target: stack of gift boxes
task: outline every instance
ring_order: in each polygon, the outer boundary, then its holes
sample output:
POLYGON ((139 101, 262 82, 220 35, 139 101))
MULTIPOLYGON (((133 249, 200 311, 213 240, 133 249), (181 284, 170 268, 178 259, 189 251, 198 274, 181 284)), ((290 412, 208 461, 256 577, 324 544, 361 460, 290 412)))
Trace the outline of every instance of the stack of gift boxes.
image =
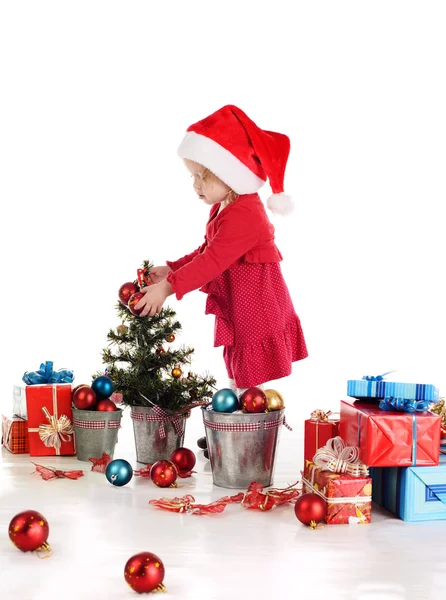
POLYGON ((53 371, 51 361, 41 365, 40 371, 34 372, 36 382, 40 379, 49 383, 35 383, 29 385, 13 386, 13 416, 2 416, 2 445, 14 454, 27 453, 33 456, 75 455, 75 444, 72 425, 72 373, 66 370, 53 371))
POLYGON ((347 399, 342 401, 338 416, 315 411, 305 423, 305 465, 303 475, 304 491, 320 494, 327 502, 327 524, 370 522, 372 500, 406 521, 446 520, 446 456, 440 452, 441 417, 429 410, 439 399, 439 391, 434 385, 391 382, 380 376, 347 381, 347 399), (369 469, 369 477, 360 473, 350 474, 348 464, 360 462, 369 469), (338 436, 338 452, 333 454, 333 441, 326 446, 328 439, 338 436))

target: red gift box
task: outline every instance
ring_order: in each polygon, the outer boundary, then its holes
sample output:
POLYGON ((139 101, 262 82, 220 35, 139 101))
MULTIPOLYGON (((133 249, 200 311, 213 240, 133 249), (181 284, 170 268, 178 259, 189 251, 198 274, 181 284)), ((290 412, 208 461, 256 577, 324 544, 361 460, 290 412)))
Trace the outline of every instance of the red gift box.
POLYGON ((311 419, 305 420, 304 435, 304 460, 312 461, 313 458, 317 450, 325 445, 328 440, 339 435, 339 419, 330 419, 331 412, 325 413, 321 410, 317 410, 312 412, 311 419))
POLYGON ((2 445, 12 453, 17 454, 25 454, 29 453, 28 432, 27 430, 28 426, 26 420, 18 416, 10 417, 3 416, 2 417, 2 445))
POLYGON ((45 384, 26 386, 26 394, 30 456, 75 455, 75 448, 72 424, 71 391, 71 384, 45 384))
POLYGON ((352 475, 339 473, 323 470, 311 461, 306 461, 303 479, 303 493, 315 493, 321 496, 327 503, 326 524, 343 524, 370 523, 372 508, 372 481, 370 477, 364 476, 356 477, 352 475))
POLYGON ((376 467, 438 466, 439 459, 441 417, 428 412, 422 413, 412 413, 382 410, 374 403, 360 402, 352 400, 341 401, 341 417, 340 434, 347 445, 358 446, 360 451, 360 458, 367 466, 376 467))

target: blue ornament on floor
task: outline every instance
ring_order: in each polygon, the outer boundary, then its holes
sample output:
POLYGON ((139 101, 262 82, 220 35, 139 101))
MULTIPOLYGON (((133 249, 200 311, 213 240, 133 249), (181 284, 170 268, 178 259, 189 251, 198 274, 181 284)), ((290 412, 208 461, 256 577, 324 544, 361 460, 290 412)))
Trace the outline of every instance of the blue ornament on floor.
POLYGON ((105 399, 110 397, 114 390, 114 386, 112 381, 109 377, 105 376, 98 376, 92 383, 91 387, 94 391, 98 399, 105 399))
POLYGON ((130 482, 133 476, 133 469, 129 462, 125 460, 121 459, 115 459, 108 464, 105 474, 107 479, 112 485, 117 486, 123 486, 130 482))
POLYGON ((237 396, 234 391, 228 388, 224 388, 214 393, 212 400, 212 407, 214 411, 219 412, 231 413, 239 409, 239 401, 237 396))

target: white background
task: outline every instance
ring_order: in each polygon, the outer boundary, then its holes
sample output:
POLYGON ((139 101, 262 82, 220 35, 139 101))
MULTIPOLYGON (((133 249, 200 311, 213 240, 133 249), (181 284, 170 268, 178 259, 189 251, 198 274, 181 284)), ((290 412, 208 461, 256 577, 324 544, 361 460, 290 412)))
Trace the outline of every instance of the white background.
MULTIPOLYGON (((310 357, 295 367, 293 377, 273 384, 286 398, 288 420, 295 428, 282 451, 279 484, 300 473, 303 421, 315 407, 336 410, 349 379, 396 369, 395 379, 436 384, 442 392, 446 387, 444 225, 446 137, 445 6, 441 1, 220 2, 13 1, 0 1, 0 72, 1 330, 0 409, 10 412, 13 383, 48 359, 76 371, 76 383, 88 382, 99 367, 108 329, 118 325, 115 308, 119 286, 133 277, 144 258, 158 263, 177 258, 200 245, 209 209, 198 201, 176 151, 187 126, 228 103, 239 105, 262 128, 287 133, 292 143, 285 190, 295 198, 296 211, 290 218, 274 219, 278 245, 284 256, 283 270, 304 329, 310 357)), ((259 546, 267 557, 272 542, 289 575, 306 554, 307 585, 321 576, 350 578, 351 598, 403 598, 402 591, 375 594, 359 583, 387 571, 384 581, 401 583, 409 574, 405 565, 424 557, 420 573, 413 571, 405 598, 437 598, 439 594, 423 595, 426 580, 441 587, 444 578, 433 572, 423 575, 440 555, 435 523, 422 530, 424 545, 421 554, 407 553, 413 542, 410 526, 392 520, 399 533, 385 522, 383 529, 330 529, 319 541, 328 540, 326 563, 319 542, 313 542, 311 555, 301 529, 292 532, 284 520, 280 529, 269 528, 259 546), (280 552, 285 540, 304 544, 298 557, 280 552), (363 552, 363 571, 352 570, 351 558, 363 552), (350 547, 350 557, 335 552, 338 547, 350 547)), ((223 522, 208 521, 195 530, 199 540, 180 556, 158 530, 158 543, 170 567, 170 585, 175 597, 185 597, 184 578, 192 582, 192 597, 215 597, 197 575, 212 549, 210 587, 221 577, 216 540, 223 522), (192 574, 181 566, 183 560, 196 565, 192 574), (193 558, 196 548, 206 549, 205 558, 193 558)), ((204 316, 205 295, 194 292, 180 302, 170 299, 184 328, 179 341, 196 348, 193 370, 213 372, 222 388, 227 382, 220 349, 212 349, 213 318, 204 316)), ((4 523, 28 483, 28 466, 6 456, 4 523)), ((80 557, 86 537, 66 564, 72 577, 74 563, 97 578, 96 563, 80 557)), ((52 510, 53 540, 62 552, 63 506, 52 510)), ((77 490, 112 503, 108 487, 98 495, 87 477, 77 490)), ((36 509, 51 485, 32 479, 36 509)), ((11 570, 5 590, 20 596, 18 571, 11 570)), ((58 579, 46 579, 45 597, 59 597, 58 579)), ((117 521, 129 488, 108 509, 117 521)), ((96 597, 112 597, 101 579, 93 578, 96 597)), ((192 447, 201 427, 195 414, 187 442, 192 447)), ((71 498, 76 482, 60 482, 61 498, 71 498)), ((110 562, 113 588, 120 598, 121 577, 110 562)), ((280 580, 283 598, 305 578, 302 572, 292 587, 280 580)), ((146 514, 146 495, 134 496, 142 506, 132 522, 146 514)), ((115 529, 103 521, 103 537, 111 543, 115 529)), ((128 457, 133 455, 129 420, 125 429, 128 457)), ((73 503, 95 519, 106 519, 91 512, 93 505, 73 503)), ((130 545, 118 551, 120 564, 130 555, 130 545)), ((265 514, 250 522, 263 532, 265 514)), ((5 545, 7 565, 19 565, 5 545)), ((249 546, 232 555, 237 566, 249 546)), ((85 593, 79 578, 72 593, 85 593)), ((201 488, 209 490, 209 470, 201 488)))

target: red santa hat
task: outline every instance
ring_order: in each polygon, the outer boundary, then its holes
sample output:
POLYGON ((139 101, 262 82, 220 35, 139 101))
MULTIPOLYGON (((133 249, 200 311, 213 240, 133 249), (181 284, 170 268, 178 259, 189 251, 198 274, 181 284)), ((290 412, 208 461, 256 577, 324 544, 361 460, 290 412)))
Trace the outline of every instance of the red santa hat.
POLYGON ((179 157, 198 163, 207 168, 239 195, 256 193, 268 179, 273 193, 267 201, 267 206, 273 213, 285 215, 292 211, 293 203, 290 197, 284 194, 284 180, 286 165, 290 150, 290 140, 286 135, 260 129, 245 113, 235 106, 227 105, 200 121, 190 126, 178 150, 179 157))

